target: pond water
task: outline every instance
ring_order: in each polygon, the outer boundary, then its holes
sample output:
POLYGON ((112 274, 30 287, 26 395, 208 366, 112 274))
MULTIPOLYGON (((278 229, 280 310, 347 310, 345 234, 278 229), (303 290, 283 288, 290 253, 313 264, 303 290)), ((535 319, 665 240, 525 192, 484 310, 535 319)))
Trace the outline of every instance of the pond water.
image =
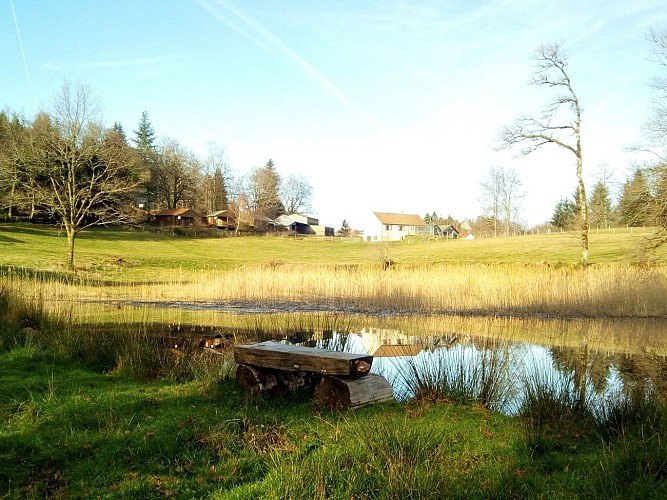
MULTIPOLYGON (((484 391, 493 384, 492 408, 511 414, 517 411, 525 395, 526 384, 538 382, 580 394, 585 393, 586 399, 601 404, 608 400, 620 397, 628 388, 640 386, 667 399, 667 319, 590 319, 574 318, 566 319, 518 318, 498 316, 479 317, 405 315, 390 314, 371 316, 336 311, 276 310, 254 306, 240 314, 230 312, 229 307, 207 308, 203 311, 176 304, 162 306, 112 303, 105 306, 127 319, 139 317, 171 328, 197 325, 210 331, 235 335, 237 344, 268 339, 374 356, 372 371, 384 375, 392 384, 397 398, 403 400, 412 396, 417 387, 444 385, 454 389, 484 391)), ((102 303, 88 304, 99 313, 102 303)))

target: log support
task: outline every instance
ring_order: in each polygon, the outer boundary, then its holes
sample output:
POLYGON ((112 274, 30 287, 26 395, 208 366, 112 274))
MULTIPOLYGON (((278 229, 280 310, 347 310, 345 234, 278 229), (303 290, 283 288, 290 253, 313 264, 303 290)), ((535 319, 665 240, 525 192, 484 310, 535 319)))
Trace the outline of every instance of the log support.
POLYGON ((351 408, 357 408, 374 403, 390 401, 394 399, 393 389, 389 383, 383 376, 376 374, 370 374, 363 377, 351 379, 347 379, 331 376, 323 377, 316 386, 313 398, 314 406, 318 409, 340 410, 351 408))

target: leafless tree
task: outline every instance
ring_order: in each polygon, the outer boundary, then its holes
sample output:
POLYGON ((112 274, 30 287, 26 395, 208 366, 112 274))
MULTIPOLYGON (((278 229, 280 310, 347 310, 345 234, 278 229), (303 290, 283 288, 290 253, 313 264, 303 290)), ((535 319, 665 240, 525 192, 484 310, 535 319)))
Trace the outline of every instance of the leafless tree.
POLYGON ((489 217, 493 232, 494 237, 497 237, 499 225, 502 222, 505 235, 510 235, 519 213, 519 203, 525 194, 521 190, 522 182, 517 172, 513 169, 507 169, 500 166, 490 168, 485 178, 481 184, 482 191, 481 200, 485 214, 489 217))
POLYGON ((501 167, 491 167, 481 184, 482 189, 480 202, 484 211, 490 218, 494 237, 497 237, 502 195, 502 171, 501 167))
POLYGON ((546 145, 554 145, 573 154, 576 160, 576 175, 577 179, 579 223, 581 232, 582 255, 581 260, 584 266, 588 264, 589 252, 589 234, 588 211, 585 187, 582 174, 583 165, 581 139, 581 107, 567 70, 568 61, 559 43, 540 46, 536 55, 537 68, 531 83, 549 88, 557 89, 558 93, 538 117, 526 116, 518 119, 510 126, 505 127, 501 134, 501 148, 512 148, 522 144, 521 155, 527 155, 546 145))
POLYGON ((290 174, 281 187, 281 198, 287 214, 302 213, 311 209, 312 187, 303 175, 290 174))
MULTIPOLYGON (((651 116, 645 125, 644 129, 644 133, 649 142, 649 148, 659 159, 660 163, 667 164, 667 77, 665 75, 654 78, 651 84, 656 93, 653 99, 653 107, 651 116)), ((663 70, 667 70, 667 29, 663 31, 658 31, 653 29, 649 31, 648 38, 652 45, 652 58, 663 70)))
POLYGON ((201 166, 198 160, 193 153, 180 146, 178 142, 172 139, 166 138, 161 141, 157 149, 157 157, 155 165, 155 178, 159 200, 169 209, 176 208, 183 203, 193 207, 196 199, 196 190, 199 185, 201 166))
POLYGON ((231 182, 231 170, 228 163, 225 149, 219 145, 212 143, 209 146, 209 153, 204 163, 204 168, 205 172, 202 183, 203 199, 202 201, 206 211, 211 212, 215 210, 223 210, 228 209, 228 187, 231 182))
POLYGON ((131 198, 140 180, 134 169, 133 158, 129 147, 115 130, 104 127, 101 123, 98 103, 91 96, 89 89, 81 84, 73 85, 65 83, 55 99, 50 112, 35 124, 32 168, 36 170, 37 183, 33 187, 37 202, 59 218, 67 234, 68 244, 67 266, 74 270, 74 250, 75 238, 80 231, 92 225, 129 222, 136 215, 131 198))

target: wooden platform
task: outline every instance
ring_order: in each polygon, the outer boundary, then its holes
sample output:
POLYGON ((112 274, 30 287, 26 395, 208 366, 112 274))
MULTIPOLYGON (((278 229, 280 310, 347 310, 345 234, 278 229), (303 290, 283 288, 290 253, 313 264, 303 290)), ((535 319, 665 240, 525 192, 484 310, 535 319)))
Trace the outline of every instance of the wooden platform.
POLYGON ((369 374, 373 360, 372 356, 338 352, 311 347, 297 346, 269 341, 259 343, 235 346, 234 351, 234 358, 237 363, 236 379, 238 384, 251 393, 266 393, 278 395, 306 388, 314 388, 314 404, 317 409, 339 410, 359 407, 369 404, 393 400, 393 390, 385 378, 376 374, 369 374))
POLYGON ((346 353, 309 347, 297 346, 270 341, 253 344, 234 346, 234 358, 236 363, 278 370, 297 372, 309 372, 330 375, 350 377, 357 377, 369 374, 373 360, 373 356, 346 353))

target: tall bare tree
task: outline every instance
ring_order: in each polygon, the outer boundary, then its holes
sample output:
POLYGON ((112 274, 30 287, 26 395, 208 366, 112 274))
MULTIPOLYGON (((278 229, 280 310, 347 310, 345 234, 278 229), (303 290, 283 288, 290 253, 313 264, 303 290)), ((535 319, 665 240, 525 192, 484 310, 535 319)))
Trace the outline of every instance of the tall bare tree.
MULTIPOLYGON (((645 134, 649 142, 649 150, 656 155, 658 161, 649 169, 654 179, 655 190, 652 202, 651 210, 655 221, 662 230, 660 237, 663 243, 667 240, 667 97, 667 72, 653 79, 651 84, 655 91, 652 114, 645 126, 645 134)), ((667 28, 661 31, 654 29, 649 32, 648 38, 652 45, 652 53, 653 59, 663 71, 667 69, 667 28)))
POLYGON ((133 162, 134 157, 129 147, 116 131, 104 127, 101 122, 98 103, 92 98, 87 86, 65 83, 55 98, 51 110, 35 128, 32 166, 36 169, 38 182, 34 187, 37 202, 59 218, 67 234, 68 243, 67 266, 74 270, 74 256, 75 238, 80 231, 92 225, 129 222, 136 215, 131 198, 140 181, 133 162))
POLYGON ((521 155, 527 155, 546 145, 554 145, 573 154, 576 161, 576 172, 578 195, 578 209, 582 251, 581 261, 584 266, 588 264, 589 256, 589 237, 588 206, 582 172, 583 166, 581 138, 581 107, 567 70, 568 60, 560 45, 556 43, 539 47, 535 56, 537 67, 531 83, 537 85, 555 89, 559 91, 540 116, 526 116, 518 119, 511 125, 504 128, 501 134, 501 148, 510 148, 520 145, 524 146, 521 155))

